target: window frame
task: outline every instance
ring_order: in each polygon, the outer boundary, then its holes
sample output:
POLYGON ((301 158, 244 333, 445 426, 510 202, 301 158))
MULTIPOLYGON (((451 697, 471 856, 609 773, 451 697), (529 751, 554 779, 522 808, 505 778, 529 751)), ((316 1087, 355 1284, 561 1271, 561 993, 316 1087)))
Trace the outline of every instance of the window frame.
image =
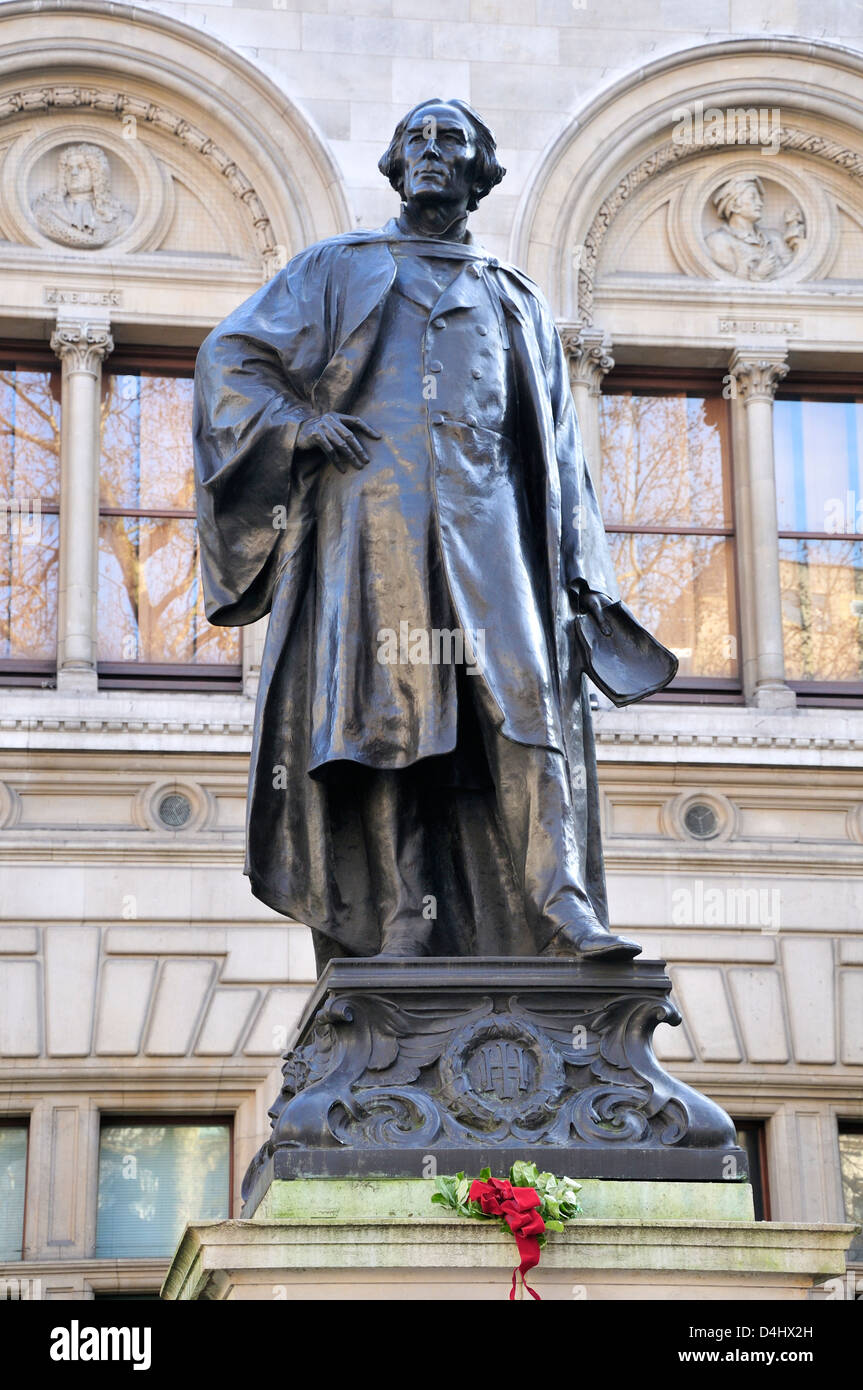
MULTIPOLYGON (((736 1117, 732 1114, 731 1118, 737 1134, 746 1133, 754 1135, 757 1161, 757 1184, 753 1179, 753 1175, 750 1170, 750 1184, 753 1190, 754 1220, 759 1221, 772 1221, 767 1148, 767 1119, 752 1116, 736 1117)), ((747 1157, 752 1158, 747 1147, 747 1157)))
MULTIPOLYGON (((0 658, 0 686, 34 687, 46 689, 55 687, 58 659, 56 643, 54 659, 0 658)), ((61 363, 48 344, 30 339, 20 339, 5 336, 0 339, 0 371, 8 367, 27 366, 46 369, 57 375, 58 380, 62 379, 61 363)), ((58 471, 58 495, 56 503, 40 503, 41 516, 55 515, 59 517, 62 499, 62 451, 58 471)), ((60 536, 58 543, 58 564, 59 560, 59 545, 63 543, 60 536)))
MULTIPOLYGON (((811 399, 844 403, 853 395, 863 401, 863 373, 831 372, 823 373, 792 370, 776 388, 774 400, 800 400, 811 399)), ((856 681, 801 681, 785 677, 787 685, 795 692, 798 706, 853 708, 863 708, 863 679, 856 681)), ((778 540, 859 540, 863 545, 863 532, 845 533, 838 535, 826 532, 800 532, 777 528, 778 540)))
POLYGON ((234 1111, 221 1113, 185 1111, 174 1112, 161 1110, 146 1112, 135 1111, 127 1113, 110 1108, 98 1113, 98 1141, 96 1149, 95 1178, 95 1221, 92 1231, 94 1258, 124 1260, 137 1260, 169 1257, 143 1256, 139 1254, 109 1257, 94 1255, 98 1242, 101 1148, 101 1139, 103 1127, 113 1124, 126 1126, 189 1125, 202 1126, 211 1125, 228 1126, 228 1211, 223 1220, 234 1220, 235 1199, 235 1121, 236 1115, 234 1111))
POLYGON ((0 1127, 8 1129, 25 1129, 25 1153, 23 1207, 21 1231, 21 1253, 17 1260, 13 1259, 3 1262, 11 1264, 25 1261, 27 1249, 27 1224, 31 1150, 30 1115, 0 1115, 0 1127))
MULTIPOLYGON (((729 521, 725 527, 688 527, 656 525, 612 524, 602 520, 607 534, 723 536, 730 542, 733 592, 732 605, 736 627, 738 673, 736 677, 677 677, 663 690, 646 698, 642 703, 728 704, 743 705, 745 701, 743 682, 744 657, 741 612, 739 545, 736 512, 733 425, 728 399, 723 392, 723 369, 688 368, 678 371, 672 368, 624 364, 616 367, 603 379, 600 396, 640 392, 644 394, 669 395, 688 393, 716 397, 725 401, 725 420, 728 478, 723 480, 727 486, 729 521)), ((601 413, 599 438, 601 447, 601 413)))
MULTIPOLYGON (((838 1158, 840 1187, 842 1191, 842 1209, 845 1221, 850 1223, 855 1219, 849 1216, 845 1207, 844 1192, 844 1176, 842 1171, 840 1139, 843 1134, 853 1134, 863 1136, 863 1120, 860 1116, 844 1117, 840 1114, 836 1114, 836 1153, 838 1158)), ((856 1268, 863 1267, 863 1233, 859 1238, 861 1245, 861 1252, 848 1260, 848 1264, 856 1268)))
MULTIPOLYGON (((161 692, 173 690, 240 694, 243 688, 242 630, 240 636, 240 661, 235 664, 117 662, 97 660, 96 669, 99 689, 150 690, 161 692)), ((193 375, 197 348, 139 346, 124 343, 117 345, 102 366, 103 393, 106 379, 113 375, 131 375, 137 372, 153 372, 164 376, 188 379, 193 375)), ((129 508, 102 505, 100 496, 97 519, 111 516, 126 517, 197 520, 195 510, 175 508, 129 508)), ((97 643, 99 634, 97 617, 97 643)))

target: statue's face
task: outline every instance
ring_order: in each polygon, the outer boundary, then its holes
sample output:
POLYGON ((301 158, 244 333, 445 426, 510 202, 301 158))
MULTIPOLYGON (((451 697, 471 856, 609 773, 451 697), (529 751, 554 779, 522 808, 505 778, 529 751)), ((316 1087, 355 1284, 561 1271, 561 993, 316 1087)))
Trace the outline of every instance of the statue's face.
POLYGON ((747 182, 739 192, 734 202, 733 211, 752 221, 757 221, 761 216, 763 209, 763 200, 757 186, 754 182, 747 182))
POLYGON ((444 104, 426 106, 413 115, 405 130, 402 142, 404 200, 408 202, 466 202, 471 193, 476 155, 476 145, 472 125, 458 109, 444 104))
POLYGON ((72 151, 67 157, 65 165, 65 178, 67 191, 71 194, 83 194, 93 191, 93 179, 91 167, 84 155, 72 151))

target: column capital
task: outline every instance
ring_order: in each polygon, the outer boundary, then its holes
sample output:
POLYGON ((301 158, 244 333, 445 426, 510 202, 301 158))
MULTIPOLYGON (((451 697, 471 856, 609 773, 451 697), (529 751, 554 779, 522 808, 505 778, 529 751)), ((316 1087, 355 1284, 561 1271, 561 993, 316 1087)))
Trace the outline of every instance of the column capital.
POLYGON ((69 372, 82 372, 95 376, 98 372, 102 362, 113 350, 114 344, 109 321, 58 316, 50 341, 50 346, 69 372))
POLYGON ((596 328, 583 328, 575 330, 564 330, 561 335, 564 349, 569 363, 570 383, 573 388, 577 385, 586 387, 591 395, 599 396, 603 377, 614 367, 614 360, 611 354, 611 341, 604 330, 596 328))
POLYGON ((789 371, 787 347, 750 347, 740 346, 735 348, 730 359, 729 374, 735 385, 736 393, 747 405, 755 401, 772 402, 777 386, 789 371))

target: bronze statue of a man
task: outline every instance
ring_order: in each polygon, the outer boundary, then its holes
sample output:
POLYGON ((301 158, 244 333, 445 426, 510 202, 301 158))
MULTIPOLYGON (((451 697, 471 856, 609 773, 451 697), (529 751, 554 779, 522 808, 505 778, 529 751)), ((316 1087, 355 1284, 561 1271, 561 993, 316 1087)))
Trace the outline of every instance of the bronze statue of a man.
POLYGON ((319 970, 331 956, 526 955, 621 958, 641 948, 608 932, 595 762, 584 670, 591 669, 590 633, 627 703, 667 683, 675 664, 619 603, 603 526, 581 447, 564 354, 550 311, 530 279, 485 254, 467 231, 468 214, 503 177, 491 131, 466 103, 434 99, 415 107, 399 124, 379 167, 402 198, 401 215, 378 231, 337 235, 302 252, 207 338, 197 362, 195 441, 199 530, 208 618, 216 624, 246 624, 269 612, 250 770, 246 872, 259 899, 313 928, 319 970))

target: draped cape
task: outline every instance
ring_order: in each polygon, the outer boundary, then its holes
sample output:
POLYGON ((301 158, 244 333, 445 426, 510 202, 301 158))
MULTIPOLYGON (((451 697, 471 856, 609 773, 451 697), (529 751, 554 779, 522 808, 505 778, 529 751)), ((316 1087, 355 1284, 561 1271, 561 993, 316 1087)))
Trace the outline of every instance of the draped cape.
MULTIPOLYGON (((379 232, 346 234, 320 243, 301 253, 211 333, 199 352, 196 369, 194 441, 201 563, 207 616, 216 625, 244 625, 270 614, 260 674, 249 780, 246 869, 254 894, 278 911, 325 932, 357 955, 380 949, 373 898, 356 809, 337 781, 312 775, 310 682, 316 659, 315 589, 328 580, 316 548, 316 480, 326 461, 312 450, 296 451, 297 433, 306 419, 328 411, 349 412, 374 348, 396 269, 391 247, 442 255, 441 245, 403 235, 393 221, 379 232)), ((468 555, 479 538, 491 593, 508 548, 531 544, 550 684, 540 728, 513 691, 489 687, 500 708, 503 733, 519 741, 557 747, 567 759, 588 890, 599 918, 607 922, 592 729, 570 593, 578 583, 618 601, 611 559, 576 420, 565 355, 550 311, 537 287, 523 273, 491 259, 471 241, 446 244, 445 255, 478 264, 505 325, 519 392, 517 442, 527 503, 529 537, 502 535, 494 555, 470 505, 463 510, 457 547, 468 555)), ((442 845, 436 889, 440 954, 531 954, 533 949, 510 865, 485 794, 473 792, 445 811, 430 797, 428 830, 442 845)), ((457 612, 465 632, 476 626, 473 612, 457 612)), ((514 665, 531 663, 533 652, 511 654, 514 665)), ((458 603, 470 607, 471 587, 463 584, 458 603)))

